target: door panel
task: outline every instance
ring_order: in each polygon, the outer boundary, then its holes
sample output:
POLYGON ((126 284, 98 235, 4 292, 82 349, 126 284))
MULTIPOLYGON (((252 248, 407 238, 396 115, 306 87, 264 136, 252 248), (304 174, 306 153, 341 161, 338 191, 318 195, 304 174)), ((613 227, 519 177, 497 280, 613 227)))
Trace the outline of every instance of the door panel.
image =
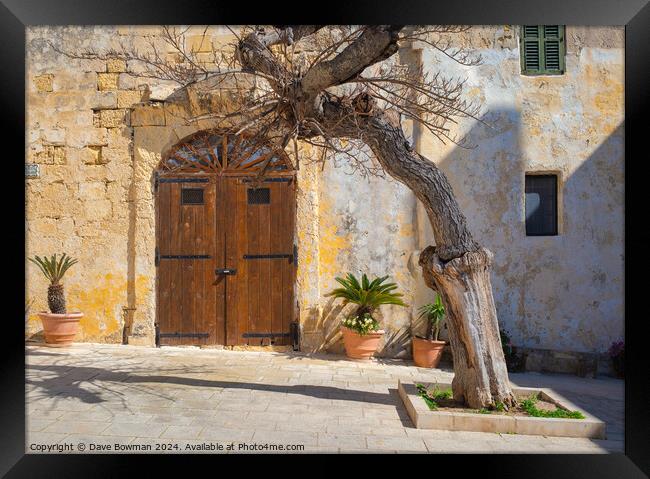
POLYGON ((250 180, 240 177, 212 176, 198 184, 196 177, 160 178, 157 192, 158 236, 158 294, 157 321, 162 345, 187 344, 263 345, 270 344, 291 344, 288 335, 293 315, 293 288, 295 277, 295 261, 289 256, 293 254, 293 242, 295 199, 295 181, 266 180, 257 188, 252 188, 250 180), (217 274, 217 270, 225 270, 232 274, 217 274))
POLYGON ((164 178, 159 181, 157 196, 158 208, 158 320, 160 343, 164 345, 185 344, 213 344, 223 339, 223 312, 219 319, 218 310, 223 310, 223 293, 226 283, 215 281, 214 271, 218 264, 223 263, 223 247, 218 248, 217 243, 223 244, 216 233, 215 212, 217 185, 213 182, 184 182, 182 178, 164 178), (221 337, 219 337, 219 320, 221 320, 221 337))
POLYGON ((237 267, 237 274, 228 278, 228 322, 236 320, 237 330, 234 344, 264 345, 273 344, 289 344, 289 326, 293 318, 293 291, 295 263, 292 257, 286 257, 293 254, 293 241, 294 221, 293 210, 295 199, 295 181, 289 178, 285 181, 264 181, 256 190, 245 178, 227 178, 229 197, 236 198, 236 207, 228 211, 235 216, 236 233, 226 236, 226 250, 237 254, 227 254, 228 267, 237 267), (269 255, 286 255, 269 259, 269 255))

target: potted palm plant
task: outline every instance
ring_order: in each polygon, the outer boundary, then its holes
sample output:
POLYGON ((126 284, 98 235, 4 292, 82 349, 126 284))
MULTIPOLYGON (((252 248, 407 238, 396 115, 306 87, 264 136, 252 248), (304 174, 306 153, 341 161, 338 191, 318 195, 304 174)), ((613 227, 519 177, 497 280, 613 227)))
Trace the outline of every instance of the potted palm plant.
POLYGON ((431 368, 437 367, 440 361, 445 344, 445 341, 438 340, 440 331, 445 314, 445 309, 440 296, 437 293, 435 302, 426 304, 419 308, 419 318, 426 318, 427 322, 427 332, 424 338, 416 335, 413 339, 413 358, 416 365, 420 367, 431 368))
POLYGON ((59 259, 55 253, 51 258, 35 256, 34 258, 28 258, 32 263, 36 264, 50 282, 48 289, 48 305, 50 312, 41 311, 37 314, 42 321, 46 345, 53 347, 66 347, 70 345, 78 332, 79 321, 83 317, 83 313, 79 312, 67 313, 64 289, 61 280, 69 268, 78 261, 71 258, 64 253, 59 259))
POLYGON ((379 329, 379 324, 373 314, 380 305, 389 304, 407 306, 402 300, 402 294, 395 292, 398 286, 394 283, 385 283, 389 276, 375 278, 371 282, 364 273, 360 281, 349 272, 345 278, 336 277, 335 279, 342 287, 335 289, 326 295, 343 299, 345 304, 351 303, 358 305, 353 313, 342 321, 342 331, 345 350, 348 357, 354 359, 370 359, 376 351, 384 331, 379 329))

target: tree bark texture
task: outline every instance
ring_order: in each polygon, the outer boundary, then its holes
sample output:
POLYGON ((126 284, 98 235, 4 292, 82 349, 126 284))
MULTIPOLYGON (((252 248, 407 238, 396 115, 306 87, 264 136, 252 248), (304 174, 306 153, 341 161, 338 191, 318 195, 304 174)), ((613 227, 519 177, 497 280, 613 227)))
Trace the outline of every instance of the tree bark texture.
POLYGON ((449 335, 454 365, 454 377, 452 383, 453 399, 464 402, 473 408, 492 406, 498 401, 508 407, 514 404, 516 400, 509 382, 507 369, 500 340, 499 331, 490 278, 490 267, 493 255, 490 251, 484 248, 466 253, 460 257, 444 263, 436 253, 436 248, 430 245, 421 253, 419 262, 422 267, 425 281, 428 286, 440 293, 445 304, 449 335))

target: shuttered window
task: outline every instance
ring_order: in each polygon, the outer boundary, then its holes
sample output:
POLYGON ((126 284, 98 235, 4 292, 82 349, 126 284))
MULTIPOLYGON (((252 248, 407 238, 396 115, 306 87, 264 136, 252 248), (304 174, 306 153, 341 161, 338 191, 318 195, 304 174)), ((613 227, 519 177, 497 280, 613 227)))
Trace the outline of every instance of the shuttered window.
POLYGON ((554 236, 558 234, 557 207, 557 175, 525 175, 525 196, 526 236, 554 236))
POLYGON ((520 50, 522 74, 529 75, 554 74, 563 74, 565 70, 565 27, 562 25, 524 25, 521 27, 520 42, 521 46, 520 50))

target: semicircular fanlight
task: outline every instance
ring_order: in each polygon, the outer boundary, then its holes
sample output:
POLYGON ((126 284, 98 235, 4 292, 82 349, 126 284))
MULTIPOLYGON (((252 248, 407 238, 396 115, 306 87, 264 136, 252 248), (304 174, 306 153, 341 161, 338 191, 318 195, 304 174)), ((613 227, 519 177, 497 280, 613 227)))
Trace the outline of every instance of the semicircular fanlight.
POLYGON ((269 145, 258 140, 244 137, 223 135, 213 131, 202 131, 180 142, 161 160, 160 169, 165 172, 206 173, 228 171, 254 172, 263 168, 267 171, 281 171, 290 169, 290 163, 284 151, 273 150, 269 145))

